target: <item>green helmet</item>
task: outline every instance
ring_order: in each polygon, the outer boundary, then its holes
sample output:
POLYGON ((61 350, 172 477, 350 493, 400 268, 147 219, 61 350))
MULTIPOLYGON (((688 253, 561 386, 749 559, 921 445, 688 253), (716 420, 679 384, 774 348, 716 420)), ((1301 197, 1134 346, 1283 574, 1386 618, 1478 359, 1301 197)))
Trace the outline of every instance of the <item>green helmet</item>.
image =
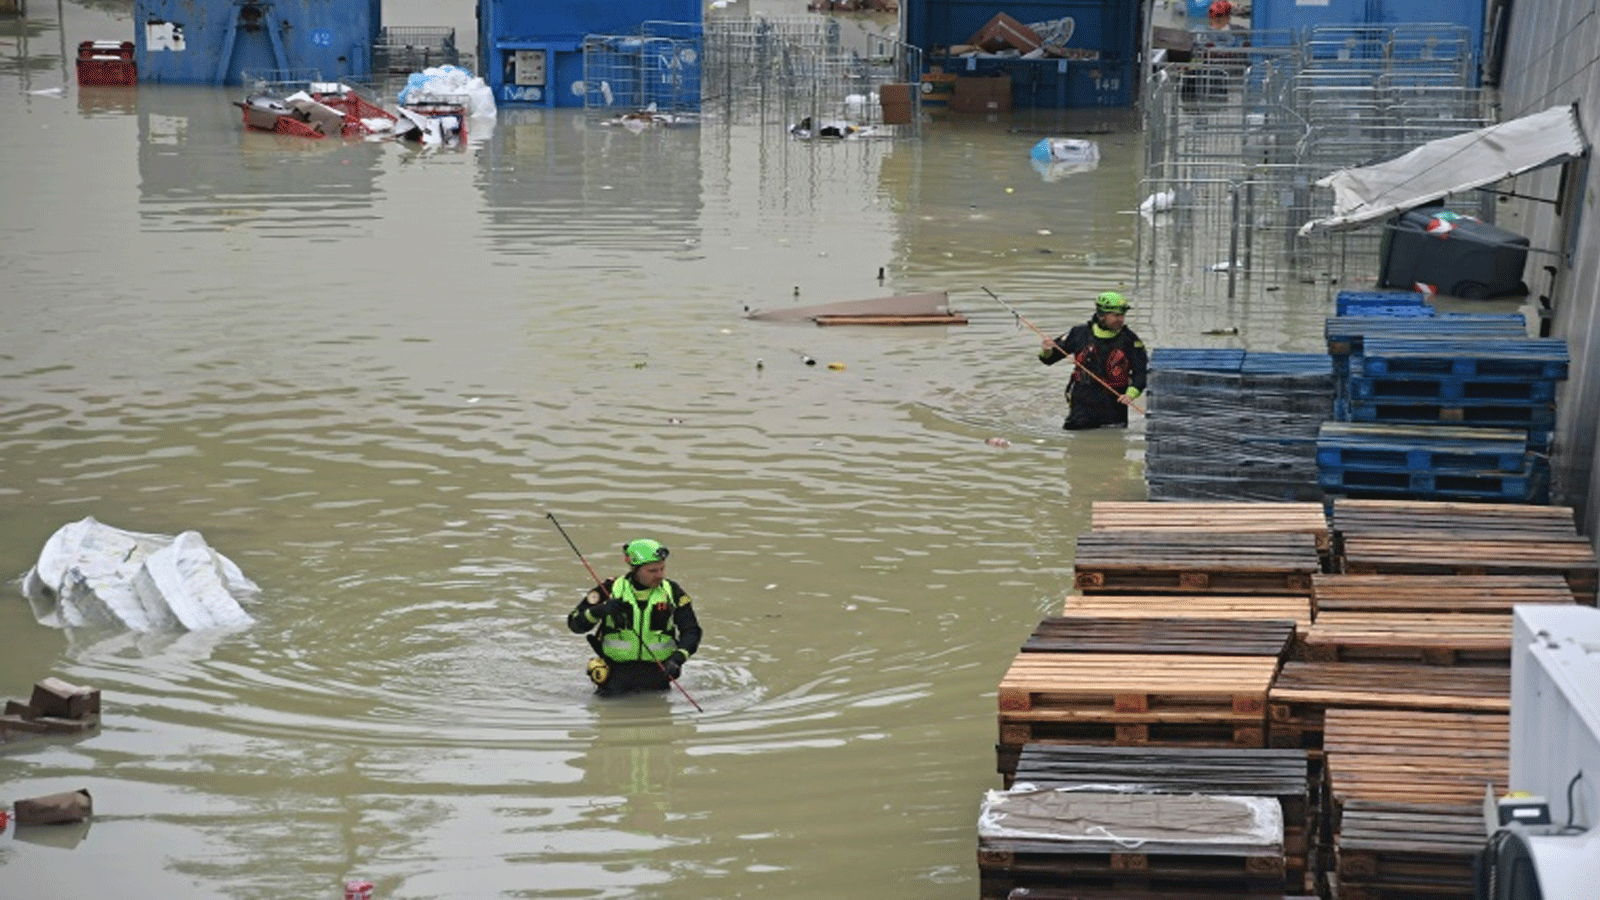
POLYGON ((1130 306, 1128 302, 1119 292, 1107 291, 1098 295, 1096 299, 1096 311, 1102 313, 1126 313, 1130 306))
POLYGON ((665 560, 669 554, 668 549, 656 541, 649 539, 637 539, 622 545, 625 555, 630 565, 637 566, 665 560))

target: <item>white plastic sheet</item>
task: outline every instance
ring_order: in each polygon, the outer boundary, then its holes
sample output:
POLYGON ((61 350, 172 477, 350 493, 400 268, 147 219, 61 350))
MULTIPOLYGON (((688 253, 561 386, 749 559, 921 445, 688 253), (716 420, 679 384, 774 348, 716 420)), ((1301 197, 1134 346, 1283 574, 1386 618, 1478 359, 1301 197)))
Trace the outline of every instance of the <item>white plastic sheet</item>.
POLYGON ((1334 188, 1335 200, 1331 216, 1307 222, 1299 231, 1304 236, 1318 231, 1350 229, 1464 191, 1583 155, 1588 147, 1575 106, 1561 106, 1477 130, 1428 142, 1397 158, 1373 165, 1341 170, 1319 180, 1317 186, 1334 188))
POLYGON ((254 621, 239 603, 256 598, 260 590, 234 563, 210 547, 199 533, 190 530, 175 536, 125 531, 88 517, 58 529, 46 542, 35 565, 24 575, 22 587, 39 623, 59 628, 92 626, 122 628, 137 632, 239 628, 254 621))

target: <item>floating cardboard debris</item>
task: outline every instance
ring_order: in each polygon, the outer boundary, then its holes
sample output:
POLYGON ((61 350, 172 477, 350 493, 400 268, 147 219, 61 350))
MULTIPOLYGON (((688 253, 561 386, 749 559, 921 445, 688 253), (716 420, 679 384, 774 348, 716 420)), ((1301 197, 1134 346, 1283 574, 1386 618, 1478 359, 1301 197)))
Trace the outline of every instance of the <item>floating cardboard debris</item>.
POLYGON ((78 822, 90 817, 93 812, 92 797, 87 789, 80 790, 14 801, 13 813, 18 825, 40 825, 78 822))
POLYGON ((78 734, 97 728, 100 722, 100 693, 98 689, 80 687, 52 677, 35 683, 30 701, 26 704, 15 700, 7 700, 0 718, 0 745, 23 737, 51 734, 78 734))
POLYGON ((748 314, 750 319, 761 321, 812 321, 819 326, 858 325, 892 325, 967 324, 967 318, 948 309, 948 295, 944 291, 852 301, 847 301, 748 314))

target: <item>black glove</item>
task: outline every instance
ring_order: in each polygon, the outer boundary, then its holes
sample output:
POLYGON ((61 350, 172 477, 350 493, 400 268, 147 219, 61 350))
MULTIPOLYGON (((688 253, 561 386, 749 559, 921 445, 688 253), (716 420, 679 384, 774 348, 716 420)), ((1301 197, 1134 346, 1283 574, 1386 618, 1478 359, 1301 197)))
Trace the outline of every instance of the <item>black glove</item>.
POLYGON ((630 605, 627 601, 619 598, 612 598, 600 604, 595 610, 596 614, 603 620, 611 620, 620 625, 627 623, 627 611, 630 605))
POLYGON ((670 679, 675 680, 681 675, 682 667, 687 660, 687 656, 681 651, 674 651, 662 664, 664 670, 670 679))

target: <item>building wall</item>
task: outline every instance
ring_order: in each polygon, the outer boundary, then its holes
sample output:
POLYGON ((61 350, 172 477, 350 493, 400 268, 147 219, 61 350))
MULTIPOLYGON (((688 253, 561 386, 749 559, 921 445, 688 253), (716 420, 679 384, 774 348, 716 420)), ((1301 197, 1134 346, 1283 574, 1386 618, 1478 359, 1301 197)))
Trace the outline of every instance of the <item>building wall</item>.
MULTIPOLYGON (((1554 503, 1576 507, 1580 529, 1594 540, 1600 508, 1595 492, 1600 484, 1596 453, 1600 400, 1600 166, 1578 162, 1570 167, 1579 180, 1566 191, 1571 203, 1558 214, 1553 205, 1518 199, 1509 201, 1523 221, 1521 229, 1535 248, 1559 248, 1564 240, 1562 219, 1577 216, 1564 260, 1542 254, 1530 259, 1527 278, 1531 295, 1545 294, 1550 284, 1542 266, 1560 263, 1560 273, 1552 296, 1552 336, 1566 339, 1572 360, 1569 378, 1558 397, 1558 415, 1552 459, 1554 503)), ((1600 17, 1595 16, 1593 0, 1518 0, 1512 13, 1501 80, 1501 121, 1576 102, 1587 139, 1594 143, 1600 135, 1600 17)), ((1561 167, 1554 167, 1517 178, 1514 193, 1549 198, 1562 195, 1561 167)))

